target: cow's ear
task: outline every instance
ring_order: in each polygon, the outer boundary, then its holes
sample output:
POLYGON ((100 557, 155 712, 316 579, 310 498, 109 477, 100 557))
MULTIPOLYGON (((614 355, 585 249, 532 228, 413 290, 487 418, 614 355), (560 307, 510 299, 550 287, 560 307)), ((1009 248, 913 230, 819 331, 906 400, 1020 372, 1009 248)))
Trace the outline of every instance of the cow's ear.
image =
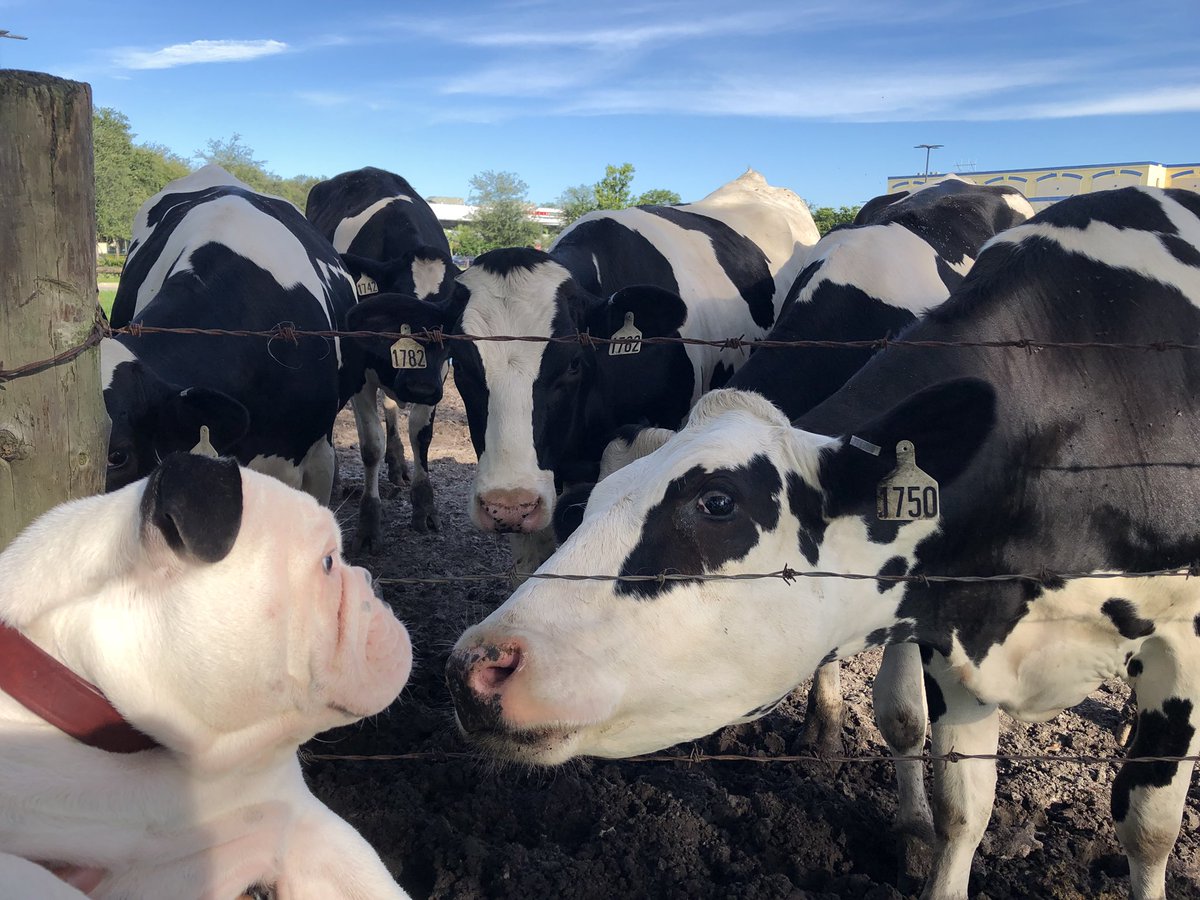
POLYGON ((249 429, 250 421, 249 413, 243 404, 223 392, 201 387, 192 387, 173 393, 164 400, 159 419, 159 426, 156 441, 157 445, 168 450, 188 450, 200 440, 200 426, 208 426, 211 445, 221 454, 229 454, 249 429))
POLYGON ((638 285, 620 289, 602 306, 597 308, 589 317, 592 334, 607 337, 624 327, 627 313, 633 313, 633 324, 641 333, 643 337, 661 337, 670 335, 682 328, 687 318, 687 307, 679 296, 669 290, 647 285, 638 285))
POLYGON ((962 474, 975 458, 995 424, 996 402, 994 389, 987 382, 974 378, 960 378, 939 383, 914 394, 844 439, 836 451, 822 460, 821 482, 829 501, 828 514, 835 516, 850 513, 867 504, 873 505, 877 484, 897 466, 896 445, 903 440, 914 444, 916 464, 944 488, 962 474), (880 448, 877 456, 861 448, 870 444, 880 448))
POLYGON ((471 290, 456 279, 449 297, 445 304, 443 313, 444 329, 448 331, 455 328, 465 309, 471 297, 471 290))
POLYGON ((388 265, 389 264, 348 253, 341 254, 342 265, 356 282, 364 274, 381 285, 386 280, 388 265))
POLYGON ((408 324, 413 331, 423 330, 423 321, 436 314, 437 306, 407 294, 381 294, 362 300, 346 313, 347 330, 399 333, 401 325, 408 324))
POLYGON ((562 544, 577 528, 581 522, 591 493, 595 485, 591 483, 578 483, 567 488, 557 499, 552 518, 552 523, 557 543, 562 544))
POLYGON ((236 461, 180 452, 169 454, 147 480, 140 506, 143 533, 152 528, 161 534, 169 547, 179 556, 208 563, 216 562, 228 555, 236 540, 242 520, 243 503, 241 475, 236 461))

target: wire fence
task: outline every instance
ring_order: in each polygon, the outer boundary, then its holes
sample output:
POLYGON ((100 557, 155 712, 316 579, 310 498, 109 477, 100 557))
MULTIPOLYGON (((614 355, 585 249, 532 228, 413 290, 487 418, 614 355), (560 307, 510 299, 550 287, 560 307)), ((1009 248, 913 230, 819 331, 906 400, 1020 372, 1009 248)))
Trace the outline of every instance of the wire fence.
MULTIPOLYGON (((1200 577, 1199 560, 1189 565, 1137 572, 1056 572, 1044 568, 1036 572, 975 575, 906 574, 902 575, 793 570, 788 566, 768 573, 696 574, 673 572, 610 575, 503 571, 456 575, 375 578, 377 585, 445 585, 533 579, 571 581, 640 582, 729 582, 777 578, 791 585, 801 579, 838 579, 874 581, 878 583, 961 584, 1020 582, 1047 585, 1082 579, 1200 577)), ((133 324, 114 328, 99 313, 86 337, 71 347, 47 358, 7 368, 0 359, 0 386, 7 381, 30 376, 75 359, 109 337, 160 334, 267 339, 297 344, 301 338, 411 339, 445 348, 447 342, 521 342, 575 344, 588 347, 630 343, 628 337, 606 338, 584 332, 563 336, 527 335, 477 335, 450 333, 437 329, 408 332, 392 332, 301 329, 285 321, 268 330, 157 327, 133 324)), ((1039 351, 1112 350, 1126 352, 1184 352, 1200 350, 1200 344, 1172 341, 1143 342, 1053 341, 1022 337, 1005 340, 971 341, 910 340, 888 337, 850 341, 748 339, 743 336, 712 340, 678 337, 640 337, 640 344, 705 346, 721 349, 865 349, 877 351, 890 347, 911 347, 935 350, 964 348, 1021 350, 1029 354, 1039 351)), ((1140 756, 1050 753, 1046 754, 1012 753, 970 754, 955 752, 901 756, 886 754, 831 755, 799 754, 753 756, 734 754, 710 754, 694 751, 686 755, 650 754, 627 758, 625 762, 655 764, 746 763, 762 765, 793 764, 799 765, 929 763, 956 763, 971 760, 1102 765, 1141 763, 1196 764, 1200 756, 1140 756)), ((420 751, 400 754, 300 754, 305 761, 350 763, 438 762, 485 759, 479 752, 420 751)))

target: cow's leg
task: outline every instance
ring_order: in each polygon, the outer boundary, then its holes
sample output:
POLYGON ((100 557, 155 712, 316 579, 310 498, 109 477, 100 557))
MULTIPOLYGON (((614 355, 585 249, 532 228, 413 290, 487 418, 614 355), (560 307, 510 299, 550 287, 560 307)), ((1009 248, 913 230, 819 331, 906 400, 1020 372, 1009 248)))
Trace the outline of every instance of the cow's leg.
POLYGON ((433 488, 428 474, 428 453, 432 437, 436 406, 430 406, 414 404, 409 409, 408 424, 410 445, 413 451, 414 462, 411 492, 412 518, 411 523, 414 530, 421 533, 440 530, 440 522, 435 505, 433 488))
POLYGON ((822 666, 816 670, 808 697, 805 719, 799 742, 801 748, 821 756, 836 756, 842 754, 844 747, 842 737, 843 711, 843 700, 840 675, 840 662, 835 660, 822 666))
POLYGON ((370 551, 380 540, 382 532, 382 505, 379 490, 379 478, 384 449, 384 430, 381 424, 377 406, 377 387, 369 381, 352 400, 364 472, 364 482, 356 532, 352 545, 352 552, 370 551))
MULTIPOLYGON (((920 756, 924 748, 928 717, 920 649, 915 643, 892 644, 885 648, 881 665, 872 687, 874 712, 878 727, 894 757, 920 756)), ((895 763, 898 792, 897 829, 903 838, 904 850, 902 878, 909 888, 927 875, 934 833, 931 813, 924 785, 924 764, 920 761, 897 759, 895 763)))
POLYGON ((1136 763, 1131 760, 1146 756, 1188 756, 1200 753, 1200 713, 1200 664, 1193 646, 1197 640, 1195 634, 1172 634, 1173 627, 1160 625, 1156 635, 1146 640, 1129 665, 1138 697, 1138 718, 1133 743, 1126 761, 1115 779, 1112 797, 1112 809, 1117 835, 1130 861, 1131 895, 1136 900, 1155 900, 1165 897, 1166 862, 1178 836, 1185 801, 1194 765, 1190 763, 1158 762, 1136 763))
MULTIPOLYGON (((933 762, 932 808, 936 845, 931 873, 922 896, 926 900, 966 900, 973 857, 986 829, 994 802, 997 768, 995 759, 933 762)), ((981 703, 953 677, 944 657, 935 652, 927 670, 934 677, 938 696, 931 696, 932 751, 935 756, 956 752, 966 754, 995 754, 998 745, 999 719, 997 706, 981 703)))
POLYGON ((328 506, 331 498, 336 468, 336 454, 332 444, 331 435, 327 435, 316 442, 310 449, 302 462, 301 485, 303 491, 311 495, 323 505, 328 506))
POLYGON ((386 394, 383 398, 383 408, 386 427, 386 448, 385 455, 389 481, 395 485, 409 482, 410 478, 405 460, 404 447, 400 429, 400 405, 386 394))

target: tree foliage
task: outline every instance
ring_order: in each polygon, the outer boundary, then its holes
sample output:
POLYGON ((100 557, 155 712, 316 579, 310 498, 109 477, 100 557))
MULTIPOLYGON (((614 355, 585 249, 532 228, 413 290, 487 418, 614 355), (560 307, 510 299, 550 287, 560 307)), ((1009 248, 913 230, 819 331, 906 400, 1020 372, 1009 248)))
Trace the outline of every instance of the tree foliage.
POLYGON ((529 245, 538 240, 541 234, 540 227, 527 218, 531 205, 527 198, 528 185, 513 172, 487 170, 472 177, 469 182, 471 190, 467 203, 476 207, 471 222, 457 229, 459 246, 469 245, 477 251, 468 253, 466 248, 458 250, 471 256, 491 249, 529 245))
POLYGON ((144 201, 159 191, 168 183, 190 171, 186 161, 161 146, 135 143, 128 118, 113 108, 99 108, 93 114, 93 136, 97 234, 99 238, 112 241, 130 240, 134 216, 144 201))
POLYGON ((216 163, 257 192, 282 197, 303 210, 311 187, 324 178, 319 176, 299 175, 286 179, 268 170, 266 161, 257 159, 252 148, 244 142, 241 135, 235 132, 229 139, 209 139, 205 149, 196 152, 194 156, 204 164, 216 163))
POLYGON ((680 197, 676 192, 663 189, 651 189, 635 197, 632 193, 632 184, 635 172, 634 164, 628 162, 618 165, 606 165, 604 177, 591 186, 583 185, 567 188, 559 198, 558 205, 563 211, 564 225, 568 225, 583 215, 594 210, 617 210, 636 205, 667 205, 680 203, 680 197))
POLYGON ((810 211, 817 226, 819 234, 823 236, 838 225, 851 224, 862 206, 841 206, 837 208, 829 207, 815 207, 810 204, 810 211))

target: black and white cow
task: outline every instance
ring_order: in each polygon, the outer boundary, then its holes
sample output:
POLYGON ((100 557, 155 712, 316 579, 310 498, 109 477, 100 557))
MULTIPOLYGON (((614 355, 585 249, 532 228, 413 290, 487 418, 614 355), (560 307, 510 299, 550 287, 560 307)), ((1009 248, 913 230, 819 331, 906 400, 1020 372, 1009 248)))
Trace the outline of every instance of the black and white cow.
MULTIPOLYGON (((357 287, 360 304, 347 315, 347 330, 399 333, 406 324, 414 332, 440 327, 446 315, 440 310, 451 293, 458 270, 453 264, 445 234, 431 208, 403 177, 369 166, 320 182, 310 190, 305 214, 340 254, 357 287)), ((386 457, 389 479, 395 484, 409 480, 399 428, 399 403, 412 403, 407 425, 414 459, 411 488, 412 526, 419 533, 440 528, 428 471, 428 455, 435 415, 447 369, 447 349, 433 344, 425 345, 424 367, 395 369, 389 352, 392 339, 355 339, 364 350, 363 378, 353 399, 364 467, 364 488, 354 546, 355 550, 374 545, 382 535, 379 468, 386 457), (376 408, 378 390, 383 389, 387 446, 376 408)))
MULTIPOLYGON (((1004 186, 981 186, 953 177, 917 191, 876 198, 863 207, 876 211, 824 236, 812 249, 767 340, 871 340, 900 332, 920 315, 944 302, 972 265, 983 244, 1000 231, 1024 222, 1035 213, 1027 200, 1015 189, 1004 186)), ((795 420, 841 387, 872 355, 870 349, 765 348, 756 350, 726 385, 759 393, 795 420)), ((910 724, 926 720, 920 661, 915 645, 895 644, 887 648, 881 674, 873 683, 876 715, 881 732, 899 756, 919 754, 926 732, 910 724)), ((842 699, 839 662, 831 662, 819 668, 810 692, 803 743, 821 753, 832 756, 842 751, 842 699)), ((606 451, 605 475, 653 450, 667 439, 669 432, 651 429, 616 439, 606 451)), ((561 542, 582 516, 588 485, 578 485, 561 498, 555 518, 556 535, 561 542)), ((898 764, 901 794, 910 793, 909 779, 921 777, 920 765, 898 764)))
MULTIPOLYGON (((580 526, 540 573, 759 573, 782 569, 903 576, 1041 573, 1038 577, 973 583, 798 578, 743 581, 525 582, 500 609, 461 636, 447 668, 462 729, 501 755, 550 765, 580 754, 620 757, 656 749, 758 714, 821 663, 881 645, 916 641, 925 655, 934 753, 994 754, 1000 708, 1021 719, 1044 720, 1081 701, 1103 678, 1124 677, 1134 685, 1141 709, 1130 757, 1195 755, 1200 749, 1200 588, 1193 579, 1133 575, 1200 562, 1196 425, 1200 415, 1200 358, 1188 351, 926 349, 892 345, 795 425, 756 393, 716 390, 697 403, 685 428, 658 450, 597 484, 580 526), (877 493, 917 482, 891 480, 905 440, 915 446, 915 463, 941 487, 927 519, 896 521, 877 518, 877 493), (1066 579, 1050 573, 1093 573, 1116 577, 1066 579)), ((1200 343, 1200 196, 1184 191, 1129 188, 1071 197, 992 239, 952 298, 903 333, 906 339, 957 342, 1030 338, 1062 342, 1200 343)), ((1163 898, 1166 862, 1179 827, 1192 766, 1130 761, 1116 777, 1111 803, 1118 836, 1129 857, 1134 898, 1163 898)), ((987 826, 996 782, 995 761, 974 759, 933 765, 937 845, 926 897, 965 897, 974 851, 987 826)))
MULTIPOLYGON (((249 467, 274 476, 328 504, 335 462, 330 436, 335 416, 345 401, 343 346, 337 338, 304 337, 297 340, 148 333, 107 339, 101 343, 104 397, 111 421, 106 488, 111 491, 146 475, 171 451, 191 449, 200 439, 200 425, 209 425, 213 447, 249 467)), ((111 324, 267 331, 284 322, 304 330, 330 330, 338 325, 354 302, 354 287, 332 249, 289 201, 256 193, 217 165, 209 165, 168 185, 144 204, 135 218, 132 244, 112 310, 111 324)))
MULTIPOLYGON (((696 203, 595 212, 578 220, 558 238, 549 253, 521 248, 484 253, 459 278, 457 329, 474 336, 525 335, 567 337, 583 331, 606 338, 623 328, 628 316, 644 336, 679 334, 689 337, 763 336, 772 326, 785 293, 817 233, 806 204, 790 190, 769 186, 760 174, 749 171, 696 203)), ((596 465, 614 427, 633 420, 677 428, 699 395, 726 380, 748 355, 744 349, 643 345, 636 354, 624 355, 571 343, 455 341, 452 348, 455 380, 466 406, 471 435, 479 460, 469 502, 472 521, 480 529, 511 534, 518 570, 529 571, 547 556, 554 543, 550 525, 557 489, 565 480, 594 480, 596 465)))

